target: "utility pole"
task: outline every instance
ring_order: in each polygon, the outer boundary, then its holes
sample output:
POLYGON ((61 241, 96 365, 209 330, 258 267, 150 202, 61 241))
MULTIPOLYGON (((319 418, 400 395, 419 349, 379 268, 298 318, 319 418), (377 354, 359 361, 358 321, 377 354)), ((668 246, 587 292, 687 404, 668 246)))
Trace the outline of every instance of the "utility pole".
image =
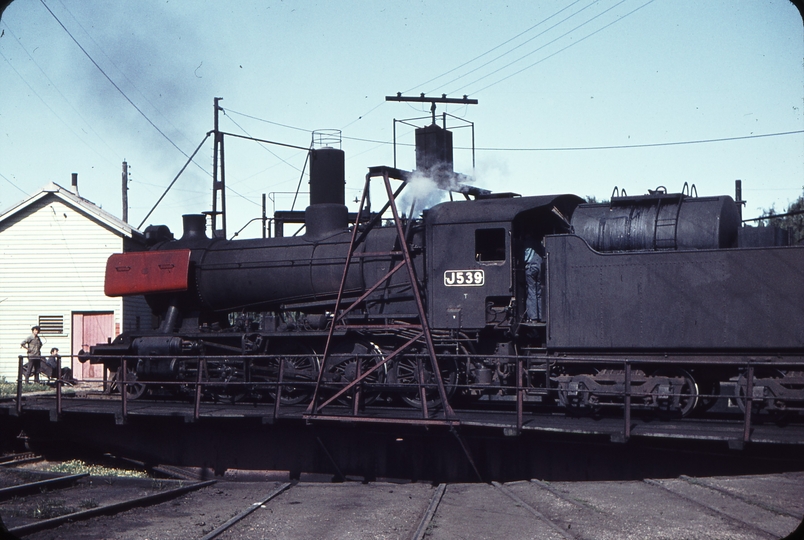
POLYGON ((266 238, 267 225, 266 202, 266 195, 264 192, 262 195, 262 238, 266 238))
POLYGON ((219 130, 219 101, 223 99, 215 96, 214 101, 214 143, 213 166, 213 190, 212 211, 210 211, 212 236, 220 238, 226 238, 225 192, 224 142, 223 141, 223 135, 219 130), (218 228, 218 216, 220 216, 220 228, 218 228), (220 210, 218 205, 218 201, 220 201, 220 210))
POLYGON ((125 159, 122 163, 122 218, 123 222, 128 223, 128 198, 127 194, 128 188, 128 165, 125 159))

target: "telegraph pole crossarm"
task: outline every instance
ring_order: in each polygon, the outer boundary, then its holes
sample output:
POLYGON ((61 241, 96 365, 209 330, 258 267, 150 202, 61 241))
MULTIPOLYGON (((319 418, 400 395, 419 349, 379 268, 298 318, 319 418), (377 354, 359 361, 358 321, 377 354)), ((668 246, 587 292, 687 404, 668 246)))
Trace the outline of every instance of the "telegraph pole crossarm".
POLYGON ((433 123, 435 123, 435 117, 436 103, 453 104, 464 104, 462 105, 478 104, 478 99, 471 99, 466 95, 464 95, 460 98, 449 98, 446 94, 442 94, 441 97, 431 96, 426 96, 423 92, 418 96, 403 96, 399 91, 396 96, 386 96, 386 101, 408 102, 431 103, 431 111, 433 118, 433 123))

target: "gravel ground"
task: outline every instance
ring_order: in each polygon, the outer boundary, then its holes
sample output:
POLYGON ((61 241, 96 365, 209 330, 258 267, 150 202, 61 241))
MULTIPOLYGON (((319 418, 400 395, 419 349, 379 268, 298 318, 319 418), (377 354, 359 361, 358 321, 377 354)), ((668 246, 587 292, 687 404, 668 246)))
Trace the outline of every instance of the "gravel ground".
MULTIPOLYGON (((804 510, 801 488, 804 472, 777 475, 612 482, 513 482, 504 486, 484 484, 448 484, 425 537, 434 540, 462 540, 469 538, 594 538, 600 540, 663 538, 670 540, 708 539, 753 540, 757 538, 779 539, 797 527, 804 510)), ((23 537, 33 539, 183 540, 200 538, 249 508, 255 511, 219 536, 223 539, 365 539, 388 540, 411 539, 437 490, 428 483, 359 482, 329 483, 330 477, 308 475, 263 505, 258 504, 287 481, 287 474, 229 471, 214 484, 161 503, 73 523, 23 537)), ((173 488, 183 482, 148 479, 120 479, 112 481, 96 477, 87 485, 0 503, 0 514, 8 525, 29 521, 32 505, 76 506, 89 499, 105 504, 115 499, 173 488)))
POLYGON ((255 500, 255 494, 267 494, 280 484, 272 482, 221 482, 157 505, 137 508, 110 516, 103 516, 64 525, 52 530, 35 533, 24 537, 28 539, 43 540, 84 539, 135 540, 183 540, 201 537, 250 506, 255 500))

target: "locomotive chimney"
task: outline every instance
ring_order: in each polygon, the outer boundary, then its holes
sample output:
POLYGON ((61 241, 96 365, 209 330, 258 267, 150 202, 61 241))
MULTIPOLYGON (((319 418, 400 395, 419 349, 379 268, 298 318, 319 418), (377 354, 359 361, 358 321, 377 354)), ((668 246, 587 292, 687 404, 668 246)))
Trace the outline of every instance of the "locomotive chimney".
POLYGON ((183 222, 183 235, 181 239, 182 240, 207 239, 206 232, 206 216, 202 214, 188 214, 182 216, 183 222))
POLYGON ((343 150, 329 147, 310 150, 310 204, 338 204, 343 205, 345 201, 344 189, 345 185, 345 159, 343 150))
MULTIPOLYGON (((328 236, 334 232, 344 230, 348 225, 348 210, 345 204, 345 156, 342 150, 329 146, 324 146, 319 148, 310 150, 310 204, 305 211, 305 224, 306 228, 305 237, 314 241, 328 236)), ((315 136, 320 138, 333 137, 329 132, 316 132, 315 136)), ((330 143, 328 138, 324 144, 330 143)))

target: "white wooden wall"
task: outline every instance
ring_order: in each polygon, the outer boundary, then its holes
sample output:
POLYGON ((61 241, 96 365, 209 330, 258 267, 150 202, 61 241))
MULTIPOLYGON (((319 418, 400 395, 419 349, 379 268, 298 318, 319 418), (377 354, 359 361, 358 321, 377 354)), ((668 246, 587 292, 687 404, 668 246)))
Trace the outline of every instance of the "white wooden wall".
MULTIPOLYGON (((62 315, 64 322, 64 334, 43 336, 43 353, 48 353, 51 347, 58 347, 62 355, 75 354, 71 342, 71 313, 76 312, 114 312, 115 331, 122 331, 123 319, 123 300, 105 296, 103 289, 106 260, 110 254, 123 251, 123 239, 119 232, 113 230, 69 206, 55 196, 48 196, 0 223, 0 375, 8 380, 16 380, 17 356, 25 351, 19 347, 20 342, 29 335, 31 326, 37 325, 39 315, 62 315)), ((135 311, 143 311, 144 300, 129 301, 138 307, 135 311)), ((130 320, 137 316, 132 312, 130 320)))

